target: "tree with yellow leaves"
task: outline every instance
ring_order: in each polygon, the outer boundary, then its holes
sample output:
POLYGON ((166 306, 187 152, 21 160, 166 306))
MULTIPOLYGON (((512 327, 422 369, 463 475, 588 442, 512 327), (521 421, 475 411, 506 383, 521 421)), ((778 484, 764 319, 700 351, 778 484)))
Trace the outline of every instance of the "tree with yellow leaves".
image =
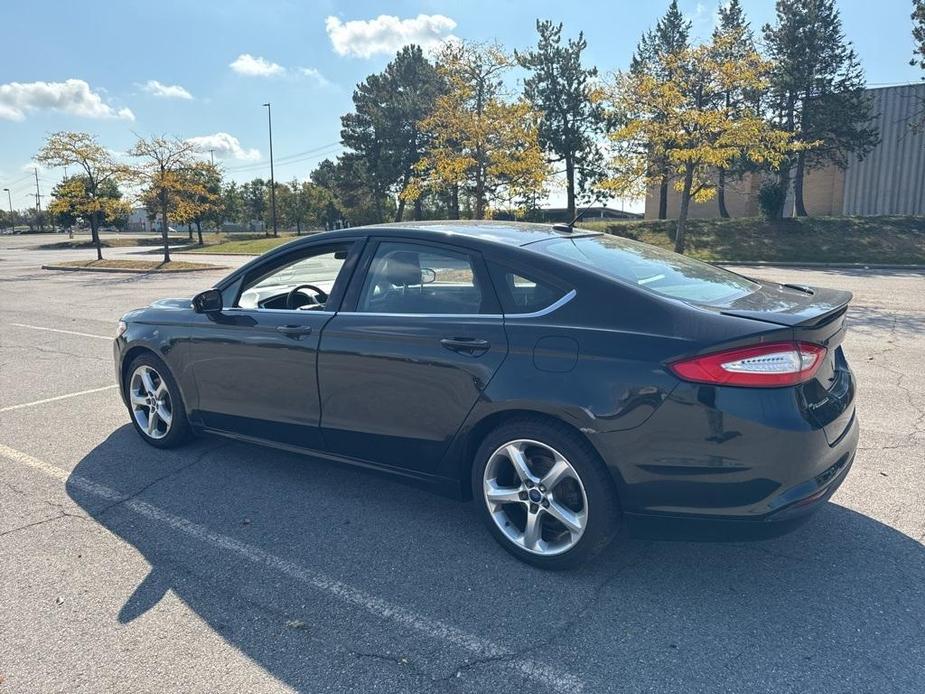
POLYGON ((787 132, 775 128, 763 118, 756 104, 730 106, 724 96, 731 92, 760 91, 767 86, 771 65, 753 50, 744 53, 728 50, 730 37, 718 35, 709 43, 657 57, 659 64, 645 70, 619 74, 611 88, 612 116, 619 125, 611 134, 615 153, 613 174, 602 186, 618 195, 643 195, 649 186, 658 184, 662 172, 651 164, 651 153, 656 152, 667 161, 677 176, 675 186, 680 193, 680 206, 675 237, 675 252, 684 253, 685 232, 691 200, 704 203, 716 194, 712 173, 741 157, 755 164, 777 169, 786 155, 798 149, 787 132), (672 81, 660 80, 657 74, 674 74, 672 81))
POLYGON ((222 208, 221 193, 221 173, 217 165, 202 161, 178 172, 181 183, 177 195, 175 195, 174 216, 181 223, 196 225, 199 245, 203 245, 202 223, 211 218, 215 221, 222 208))
POLYGON ((53 201, 51 212, 56 213, 66 211, 76 217, 84 218, 90 224, 92 240, 96 248, 98 259, 102 259, 101 243, 99 236, 99 228, 101 221, 114 218, 125 213, 125 205, 118 194, 118 183, 126 178, 128 168, 116 162, 108 150, 98 143, 93 135, 84 132, 60 131, 50 135, 35 158, 37 162, 56 167, 76 167, 82 170, 83 176, 68 178, 69 183, 53 201))
POLYGON ((178 208, 184 195, 194 194, 198 186, 187 173, 197 164, 195 145, 189 142, 164 136, 140 138, 128 153, 141 162, 132 171, 134 180, 144 188, 142 196, 149 204, 153 202, 161 216, 164 263, 170 263, 170 258, 168 237, 170 211, 178 208))
POLYGON ((509 101, 504 90, 503 76, 515 63, 498 45, 464 42, 448 42, 437 57, 438 70, 447 84, 446 91, 437 98, 433 112, 421 121, 421 132, 430 144, 417 166, 418 176, 401 191, 404 199, 415 200, 427 189, 449 192, 453 201, 451 216, 459 218, 459 192, 472 198, 472 217, 483 220, 492 202, 518 197, 542 187, 547 174, 547 165, 538 142, 539 114, 524 100, 509 101))

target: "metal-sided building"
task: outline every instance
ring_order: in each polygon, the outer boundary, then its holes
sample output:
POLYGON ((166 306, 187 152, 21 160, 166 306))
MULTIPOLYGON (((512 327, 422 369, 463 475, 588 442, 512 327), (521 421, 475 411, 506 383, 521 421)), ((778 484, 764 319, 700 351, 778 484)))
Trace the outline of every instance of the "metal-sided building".
MULTIPOLYGON (((846 170, 833 166, 808 171, 804 180, 804 202, 809 215, 925 215, 925 82, 869 89, 875 121, 880 133, 881 142, 863 159, 851 156, 846 170)), ((757 194, 761 184, 760 176, 747 175, 740 180, 727 182, 726 197, 727 208, 733 217, 759 215, 757 194)), ((704 204, 691 203, 690 216, 696 218, 720 217, 716 197, 704 204)), ((656 218, 658 211, 658 189, 648 190, 645 209, 646 220, 656 218)), ((681 197, 672 187, 668 197, 668 217, 677 217, 681 197)), ((789 216, 793 213, 792 193, 784 210, 789 216)))

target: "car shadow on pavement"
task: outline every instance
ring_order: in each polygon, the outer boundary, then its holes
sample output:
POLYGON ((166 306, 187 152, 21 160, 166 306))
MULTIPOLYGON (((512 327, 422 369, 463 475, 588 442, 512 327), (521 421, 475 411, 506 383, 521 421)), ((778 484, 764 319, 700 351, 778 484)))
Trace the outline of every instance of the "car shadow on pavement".
POLYGON ((490 685, 492 691, 522 691, 532 667, 510 667, 529 658, 565 674, 527 681, 533 690, 570 689, 577 680, 588 691, 603 691, 618 681, 625 690, 877 690, 922 691, 925 686, 925 547, 887 525, 830 502, 812 520, 788 536, 754 543, 701 543, 618 540, 601 559, 578 571, 549 573, 519 563, 494 544, 471 507, 370 472, 243 444, 204 438, 174 452, 148 448, 126 424, 81 460, 67 482, 68 493, 89 516, 140 552, 152 567, 111 618, 126 625, 156 609, 167 591, 172 591, 223 639, 286 684, 300 691, 368 689, 372 676, 383 691, 483 691, 490 685))

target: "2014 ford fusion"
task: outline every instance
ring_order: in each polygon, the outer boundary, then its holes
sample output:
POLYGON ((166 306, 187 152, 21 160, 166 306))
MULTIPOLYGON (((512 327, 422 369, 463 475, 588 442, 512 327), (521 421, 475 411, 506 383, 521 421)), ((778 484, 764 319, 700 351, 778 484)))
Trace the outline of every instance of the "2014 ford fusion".
POLYGON ((196 298, 162 300, 124 316, 115 345, 116 372, 133 425, 145 441, 158 447, 174 447, 199 431, 301 452, 401 475, 458 497, 472 496, 493 535, 511 554, 545 568, 562 568, 588 559, 606 546, 623 523, 702 524, 723 529, 782 527, 823 503, 842 482, 852 462, 858 440, 854 380, 842 349, 849 292, 753 280, 649 245, 567 227, 503 223, 430 222, 338 230, 296 240, 248 263, 196 298))

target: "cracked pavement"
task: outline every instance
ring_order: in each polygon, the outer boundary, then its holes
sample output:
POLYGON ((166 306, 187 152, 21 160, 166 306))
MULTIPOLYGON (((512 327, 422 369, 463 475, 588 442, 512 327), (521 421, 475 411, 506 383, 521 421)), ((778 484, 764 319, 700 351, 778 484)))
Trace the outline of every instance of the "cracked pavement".
MULTIPOLYGON (((102 390, 0 413, 0 444, 24 455, 19 461, 0 455, 0 692, 518 692, 529 691, 764 692, 923 691, 925 680, 925 274, 900 271, 745 269, 741 272, 776 280, 849 289, 855 293, 845 350, 859 381, 860 454, 843 487, 812 521, 790 535, 762 542, 698 543, 620 539, 594 565, 569 573, 543 573, 509 558, 479 524, 472 508, 370 473, 277 451, 205 438, 175 452, 145 446, 132 431, 116 390, 102 390)), ((0 238, 0 408, 101 388, 113 382, 109 341, 19 327, 12 323, 109 336, 122 312, 164 296, 189 296, 224 274, 112 277, 35 271, 44 261, 81 258, 87 251, 34 251, 35 237, 0 238)), ((111 249, 112 257, 132 257, 134 249, 111 249)), ((247 260, 223 257, 224 266, 247 260)))

